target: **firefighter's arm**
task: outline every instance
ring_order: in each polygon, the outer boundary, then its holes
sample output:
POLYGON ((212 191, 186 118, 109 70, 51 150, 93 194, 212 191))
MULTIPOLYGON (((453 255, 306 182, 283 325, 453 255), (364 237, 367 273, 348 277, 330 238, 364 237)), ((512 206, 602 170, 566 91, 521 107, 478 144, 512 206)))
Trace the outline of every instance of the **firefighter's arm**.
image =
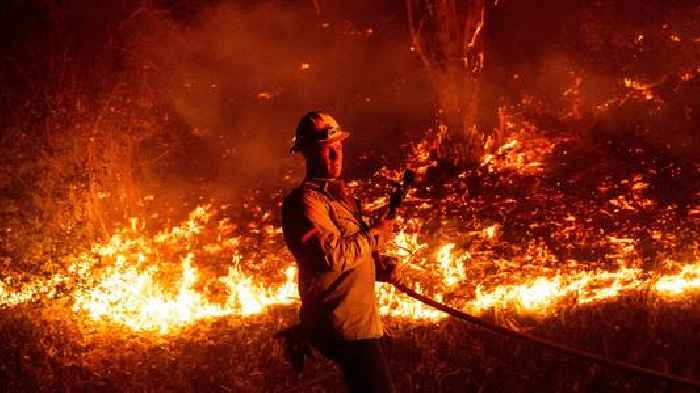
POLYGON ((307 223, 302 239, 302 249, 307 256, 319 261, 323 270, 338 271, 343 271, 351 269, 363 261, 363 256, 371 257, 373 250, 377 248, 377 238, 370 232, 360 231, 356 233, 343 236, 339 229, 330 217, 330 208, 327 202, 320 197, 313 194, 308 194, 303 197, 304 218, 307 223))

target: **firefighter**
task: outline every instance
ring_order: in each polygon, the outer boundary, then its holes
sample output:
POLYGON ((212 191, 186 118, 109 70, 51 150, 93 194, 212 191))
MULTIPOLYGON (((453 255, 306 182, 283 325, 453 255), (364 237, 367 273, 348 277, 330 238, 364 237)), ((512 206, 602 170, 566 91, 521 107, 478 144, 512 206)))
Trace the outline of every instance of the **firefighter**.
POLYGON ((287 356, 303 364, 304 351, 302 342, 307 342, 339 366, 351 392, 393 392, 393 383, 381 342, 384 331, 378 310, 374 287, 376 279, 387 281, 394 280, 394 265, 385 259, 376 257, 392 234, 394 220, 385 216, 369 227, 363 220, 359 201, 351 198, 346 191, 341 175, 343 164, 343 141, 349 137, 334 118, 325 112, 311 112, 300 118, 291 152, 302 153, 306 163, 306 176, 302 183, 285 198, 282 208, 282 223, 285 240, 299 267, 299 289, 301 301, 300 324, 283 332, 281 336, 296 337, 287 341, 287 356), (289 349, 290 341, 295 348, 289 349))

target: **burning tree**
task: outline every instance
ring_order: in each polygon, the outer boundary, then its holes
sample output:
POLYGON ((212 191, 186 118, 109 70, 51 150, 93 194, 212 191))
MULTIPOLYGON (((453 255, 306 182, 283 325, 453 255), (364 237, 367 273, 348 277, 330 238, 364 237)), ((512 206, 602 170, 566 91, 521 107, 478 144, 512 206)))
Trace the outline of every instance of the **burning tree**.
POLYGON ((457 1, 453 0, 405 0, 413 51, 417 53, 427 70, 434 87, 438 136, 438 157, 443 164, 462 166, 470 164, 478 160, 482 153, 487 126, 479 121, 480 102, 480 82, 484 68, 486 56, 486 26, 489 10, 496 4, 486 0, 457 1))

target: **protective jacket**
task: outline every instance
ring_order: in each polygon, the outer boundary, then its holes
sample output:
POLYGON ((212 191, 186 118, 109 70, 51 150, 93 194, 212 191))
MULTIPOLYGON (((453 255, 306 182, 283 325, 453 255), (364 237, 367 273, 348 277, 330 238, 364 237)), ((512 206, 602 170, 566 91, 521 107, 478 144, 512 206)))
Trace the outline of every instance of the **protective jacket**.
POLYGON ((328 179, 307 179, 286 197, 283 203, 283 229, 285 241, 295 258, 299 268, 299 290, 302 303, 300 314, 302 326, 316 338, 351 340, 378 338, 384 334, 378 311, 374 287, 375 283, 375 265, 372 255, 382 240, 363 222, 359 207, 345 196, 342 180, 328 179))

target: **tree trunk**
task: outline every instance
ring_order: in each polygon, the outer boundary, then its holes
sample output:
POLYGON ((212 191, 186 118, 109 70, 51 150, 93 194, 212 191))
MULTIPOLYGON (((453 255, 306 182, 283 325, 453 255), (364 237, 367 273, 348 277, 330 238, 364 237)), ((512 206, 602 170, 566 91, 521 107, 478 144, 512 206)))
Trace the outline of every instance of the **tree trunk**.
POLYGON ((487 0, 467 0, 463 1, 447 0, 406 0, 409 22, 413 44, 428 69, 434 86, 436 111, 436 122, 441 138, 437 154, 443 164, 461 167, 470 166, 479 160, 483 152, 484 139, 483 132, 477 124, 479 103, 479 81, 484 66, 485 46, 485 25, 487 0), (418 24, 414 23, 416 10, 422 5, 424 10, 418 24), (428 37, 421 37, 423 26, 427 26, 428 37))

